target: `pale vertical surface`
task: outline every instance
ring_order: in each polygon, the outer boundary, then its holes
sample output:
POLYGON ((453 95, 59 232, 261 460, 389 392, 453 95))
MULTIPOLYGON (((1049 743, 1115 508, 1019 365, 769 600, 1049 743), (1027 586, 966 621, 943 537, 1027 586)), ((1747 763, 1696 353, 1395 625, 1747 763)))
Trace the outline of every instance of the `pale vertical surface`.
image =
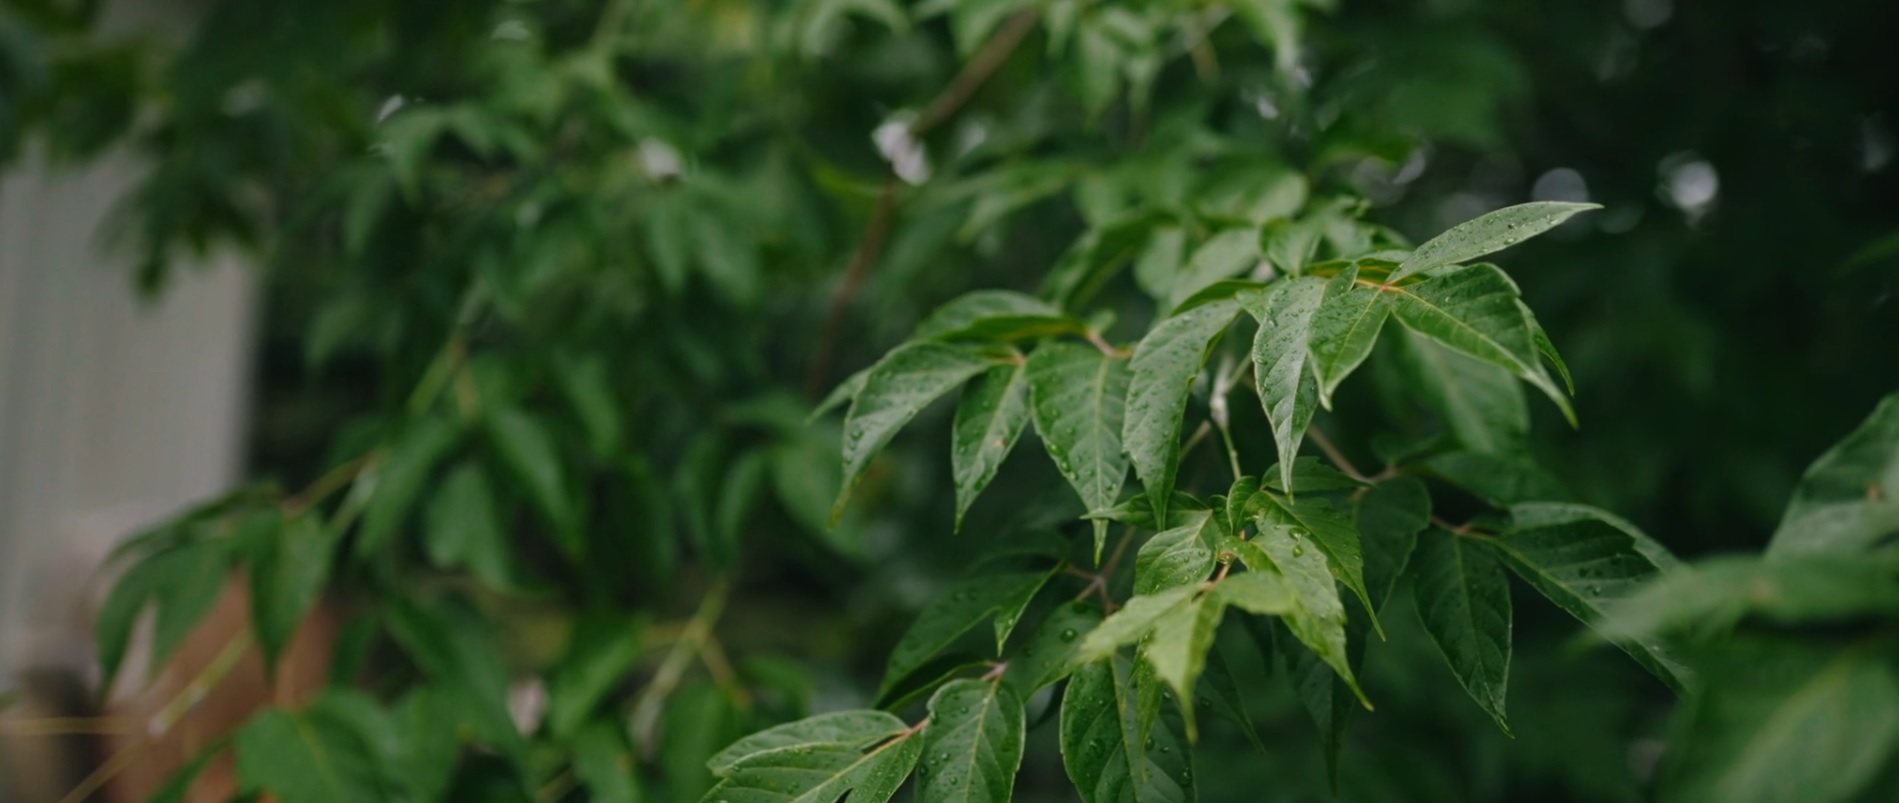
POLYGON ((162 298, 144 302, 133 292, 129 252, 109 248, 100 223, 140 172, 136 159, 116 154, 84 170, 48 169, 29 157, 0 181, 0 681, 27 665, 79 667, 90 661, 88 599, 99 591, 98 561, 118 539, 190 503, 230 487, 240 472, 251 349, 255 281, 231 260, 182 270, 162 298))

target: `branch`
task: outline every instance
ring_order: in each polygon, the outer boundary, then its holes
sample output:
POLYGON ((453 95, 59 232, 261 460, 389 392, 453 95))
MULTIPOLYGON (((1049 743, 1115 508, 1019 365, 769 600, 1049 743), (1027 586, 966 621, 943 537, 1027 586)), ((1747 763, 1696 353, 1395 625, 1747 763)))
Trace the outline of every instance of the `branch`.
POLYGON ((910 125, 911 137, 920 138, 946 121, 967 101, 1008 58, 1037 22, 1037 13, 1031 9, 1015 13, 967 64, 950 85, 941 92, 910 125))
POLYGON ((1315 424, 1307 429, 1307 438, 1317 445, 1326 456, 1341 472, 1358 481, 1368 483, 1372 482, 1371 478, 1356 469, 1338 448, 1315 424))

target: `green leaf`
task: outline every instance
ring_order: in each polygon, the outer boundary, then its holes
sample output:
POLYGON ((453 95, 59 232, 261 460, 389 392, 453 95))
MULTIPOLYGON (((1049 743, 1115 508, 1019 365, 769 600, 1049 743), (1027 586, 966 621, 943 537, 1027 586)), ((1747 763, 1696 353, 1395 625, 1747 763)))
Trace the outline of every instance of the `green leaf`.
MULTIPOLYGON (((1049 342, 1038 347, 1028 360, 1026 372, 1030 386, 1033 420, 1049 454, 1089 510, 1103 510, 1116 503, 1129 466, 1123 452, 1121 437, 1130 373, 1126 360, 1077 343, 1049 342)), ((1106 539, 1106 520, 1095 520, 1096 560, 1098 564, 1106 539)))
POLYGON ((1205 502, 1185 493, 1177 491, 1171 497, 1168 508, 1166 527, 1157 521, 1148 497, 1143 494, 1134 495, 1113 507, 1091 511, 1085 518, 1104 521, 1112 521, 1147 530, 1164 530, 1189 524, 1198 513, 1208 509, 1205 502))
POLYGON ((1219 281, 1246 274, 1260 263, 1259 242, 1256 230, 1248 228, 1233 228, 1216 233, 1194 251, 1168 285, 1169 291, 1165 298, 1164 309, 1172 310, 1194 294, 1219 281))
POLYGON ((1357 266, 1349 266, 1326 282, 1319 304, 1311 317, 1309 341, 1312 371, 1320 404, 1329 411, 1333 392, 1340 383, 1368 357, 1392 308, 1388 293, 1357 283, 1357 266))
POLYGON ((874 710, 849 710, 818 715, 766 729, 740 739, 713 756, 707 763, 708 768, 717 776, 728 776, 738 765, 764 753, 797 746, 837 745, 862 751, 904 733, 909 728, 902 720, 887 712, 874 710))
MULTIPOLYGON (((1337 791, 1340 760, 1347 723, 1357 706, 1358 699, 1351 686, 1329 664, 1310 649, 1297 643, 1289 627, 1263 619, 1252 619, 1248 624, 1262 653, 1281 655, 1285 671, 1297 695, 1319 732, 1321 751, 1325 759, 1328 779, 1333 790, 1337 791)), ((1347 623, 1345 636, 1347 663, 1356 671, 1363 661, 1368 629, 1354 621, 1347 623)))
POLYGON ((1184 734, 1164 725, 1144 734, 1139 726, 1138 704, 1131 661, 1119 656, 1093 662, 1078 669, 1062 698, 1060 733, 1061 750, 1066 771, 1085 803, 1187 803, 1196 799, 1191 767, 1191 755, 1184 734))
POLYGON ((701 798, 702 803, 835 803, 848 794, 851 803, 886 803, 916 766, 924 741, 907 733, 866 751, 843 744, 801 745, 777 748, 750 756, 733 767, 729 775, 701 798))
POLYGON ((1819 458, 1805 472, 1766 551, 1773 556, 1823 552, 1857 555, 1899 529, 1899 393, 1886 397, 1866 420, 1819 458))
POLYGON ((306 514, 287 521, 256 558, 250 571, 252 626, 267 666, 272 666, 319 597, 330 574, 335 538, 314 515, 306 514))
POLYGON ((1310 366, 1315 314, 1327 290, 1327 282, 1314 276, 1278 280, 1264 292, 1241 298, 1250 313, 1260 322, 1252 348, 1257 391, 1277 444, 1282 483, 1290 486, 1296 456, 1317 406, 1317 375, 1310 366))
MULTIPOLYGON (((1375 610, 1365 578, 1363 545, 1355 524, 1327 500, 1310 495, 1297 500, 1261 490, 1247 504, 1262 532, 1270 528, 1281 532, 1297 544, 1307 538, 1323 555, 1322 564, 1329 566, 1331 574, 1358 596, 1368 612, 1375 610)), ((1382 635, 1382 629, 1373 613, 1370 624, 1382 635)))
POLYGON ((1217 301, 1158 322, 1137 345, 1129 364, 1130 375, 1122 433, 1122 443, 1154 509, 1163 517, 1175 483, 1180 447, 1180 432, 1193 382, 1216 343, 1240 310, 1236 301, 1217 301))
POLYGON ((1665 572, 1639 590, 1609 606, 1600 630, 1607 637, 1626 639, 1674 635, 1682 631, 1706 630, 1710 636, 1721 635, 1750 614, 1779 625, 1793 626, 1844 623, 1863 618, 1899 616, 1899 583, 1894 582, 1890 568, 1860 557, 1817 553, 1788 555, 1765 559, 1752 555, 1720 556, 1665 572))
POLYGON ((1026 723, 1023 704, 1010 685, 994 680, 963 679, 947 684, 934 695, 929 704, 930 718, 922 733, 924 759, 917 771, 917 800, 921 803, 1007 803, 1011 798, 1015 776, 1021 764, 1026 723))
POLYGON ((1455 226, 1419 246, 1393 273, 1388 281, 1393 282, 1412 274, 1445 266, 1465 263, 1473 259, 1498 251, 1553 228, 1579 212, 1601 208, 1598 204, 1558 202, 1533 202, 1500 209, 1455 226))
POLYGON ((1008 633, 999 620, 1008 618, 1010 628, 1028 600, 1052 575, 1045 572, 1012 572, 977 576, 959 582, 923 610, 892 651, 880 697, 892 690, 901 681, 950 646, 984 620, 994 616, 998 617, 998 642, 1008 633))
POLYGON ((1291 613, 1299 609, 1299 602, 1291 586, 1282 575, 1269 571, 1250 571, 1228 576, 1214 587, 1213 594, 1222 604, 1258 615, 1275 616, 1291 613))
POLYGON ((745 527, 761 493, 771 453, 765 450, 754 449, 737 456, 724 469, 717 501, 714 507, 709 554, 716 566, 729 566, 735 564, 741 551, 741 542, 745 527))
MULTIPOLYGON (((1338 491, 1357 491, 1366 487, 1366 483, 1346 475, 1318 457, 1299 457, 1294 460, 1291 467, 1291 488, 1300 493, 1326 493, 1338 491)), ((1286 493, 1289 487, 1285 482, 1279 471, 1269 471, 1263 488, 1280 493, 1286 493)), ((1252 501, 1250 492, 1243 497, 1243 501, 1252 501)), ((1232 496, 1239 498, 1236 490, 1232 496)), ((1279 468, 1277 463, 1272 468, 1279 468)))
POLYGON ((996 638, 996 650, 999 655, 1006 646, 1006 642, 1035 596, 1045 584, 1060 572, 1059 567, 1048 571, 1038 582, 1020 584, 1011 595, 1004 598, 996 611, 993 624, 996 638))
POLYGON ((278 709, 267 709, 248 722, 235 736, 236 772, 239 788, 246 793, 266 792, 283 803, 333 803, 337 801, 379 801, 388 799, 369 744, 335 711, 321 699, 311 710, 294 713, 278 709))
MULTIPOLYGON (((1237 662, 1227 641, 1216 640, 1203 677, 1206 686, 1212 690, 1212 696, 1202 695, 1195 704, 1209 704, 1218 715, 1238 725, 1260 755, 1267 756, 1271 754, 1253 723, 1235 674, 1237 662)), ((1267 680, 1264 672, 1255 672, 1255 679, 1260 682, 1267 680)), ((1258 684, 1249 684, 1250 689, 1258 684)))
POLYGON ((152 601, 156 611, 152 651, 149 661, 152 666, 162 666, 214 607, 226 588, 231 569, 230 555, 222 545, 214 542, 200 542, 189 546, 172 550, 152 560, 163 560, 167 565, 158 570, 152 589, 152 601))
POLYGON ((1159 623, 1179 611, 1186 610, 1201 589, 1198 585, 1173 587, 1155 594, 1134 596, 1118 611, 1109 616, 1083 640, 1078 659, 1084 662, 1093 662, 1109 656, 1122 646, 1134 643, 1150 633, 1159 623))
POLYGON ((861 391, 875 365, 854 373, 836 386, 812 411, 806 419, 806 424, 816 420, 832 410, 852 402, 861 391))
POLYGON ((1317 549, 1307 549, 1303 538, 1293 538, 1291 527, 1261 520, 1257 537, 1249 540, 1229 538, 1223 548, 1234 553, 1251 571, 1278 574, 1292 591, 1294 609, 1282 616, 1282 620, 1293 635, 1344 680, 1368 710, 1372 707, 1355 680, 1346 649, 1346 613, 1334 579, 1322 554, 1317 549))
POLYGON ((1397 477, 1384 480, 1354 497, 1354 520, 1359 530, 1365 555, 1364 574, 1370 601, 1381 609, 1396 586, 1411 556, 1419 533, 1430 524, 1431 499, 1423 481, 1413 477, 1397 477))
MULTIPOLYGON (((1511 527, 1504 535, 1484 543, 1494 549, 1505 565, 1551 601, 1591 627, 1601 622, 1607 605, 1632 593, 1639 584, 1657 574, 1657 563, 1638 546, 1637 536, 1584 506, 1560 504, 1523 504, 1511 508, 1511 527)), ((1658 643, 1647 639, 1618 639, 1613 642, 1678 693, 1685 687, 1686 670, 1658 643)))
POLYGON ((426 417, 411 421, 381 455, 374 468, 372 493, 364 510, 355 548, 356 555, 374 554, 399 527, 428 481, 436 465, 457 443, 461 434, 456 424, 444 418, 426 417))
POLYGON ((1083 638, 1102 622, 1103 616, 1098 608, 1086 602, 1072 601, 1058 606, 1045 618, 1009 663, 1003 680, 1015 684, 1018 694, 1025 697, 1065 677, 1079 665, 1078 657, 1083 638))
POLYGON ((1168 588, 1204 582, 1214 567, 1214 541, 1219 531, 1214 514, 1210 511, 1194 513, 1188 524, 1159 533, 1142 545, 1137 555, 1134 590, 1135 595, 1151 594, 1168 588))
POLYGON ((994 366, 965 387, 958 402, 952 429, 952 471, 955 483, 957 506, 955 528, 959 531, 966 511, 991 481, 1019 438, 1029 419, 1028 388, 1023 363, 994 366))
POLYGON ((1424 464, 1438 478, 1462 488, 1495 507, 1507 507, 1514 504, 1535 501, 1566 501, 1572 496, 1553 475, 1529 459, 1476 452, 1458 451, 1431 456, 1424 464))
POLYGON ((1441 418, 1456 441, 1474 452, 1501 455, 1522 454, 1527 447, 1529 413, 1520 384, 1507 369, 1469 357, 1407 329, 1399 352, 1413 391, 1422 402, 1441 418))
POLYGON ((959 297, 939 307, 920 323, 913 336, 913 340, 967 340, 1012 341, 1081 333, 1087 328, 1081 322, 1045 301, 1026 294, 1003 290, 978 290, 959 297))
POLYGON ((1137 285, 1150 296, 1158 300, 1166 299, 1170 294, 1170 288, 1178 275, 1185 257, 1186 231, 1181 225, 1167 224, 1154 227, 1133 266, 1133 274, 1137 285))
POLYGON ((582 553, 584 536, 575 512, 571 486, 554 440, 540 421, 518 410, 494 405, 485 406, 483 420, 490 439, 502 463, 513 475, 553 529, 557 542, 570 558, 577 558, 582 553))
POLYGON ((1182 701, 1181 708, 1190 742, 1197 740, 1193 701, 1195 687, 1205 665, 1207 654, 1212 648, 1217 629, 1225 611, 1225 595, 1209 593, 1190 596, 1184 605, 1174 607, 1156 621, 1152 631, 1140 646, 1140 654, 1153 667, 1155 676, 1173 689, 1176 699, 1182 701))
POLYGON ((473 461, 464 461, 451 470, 434 491, 424 508, 425 544, 431 563, 440 568, 466 567, 474 577, 490 588, 506 589, 514 586, 514 561, 500 515, 495 506, 491 485, 479 464, 473 461))
POLYGON ((641 624, 636 618, 615 613, 604 612, 582 617, 575 627, 565 657, 555 666, 548 683, 547 725, 553 736, 564 738, 575 733, 615 685, 623 681, 642 653, 641 624))
POLYGON ((575 775, 592 794, 591 800, 597 803, 639 803, 643 798, 633 775, 637 762, 623 734, 612 723, 595 723, 580 731, 573 741, 573 768, 575 775))
POLYGON ((1420 537, 1413 563, 1414 589, 1419 613, 1425 629, 1466 691, 1506 733, 1510 733, 1504 709, 1511 650, 1512 609, 1507 575, 1488 552, 1444 530, 1433 528, 1420 537))
POLYGON ((1832 645, 1804 640, 1753 637, 1741 640, 1710 657, 1708 682, 1700 695, 1681 710, 1680 740, 1670 747, 1663 773, 1662 800, 1755 803, 1795 800, 1828 803, 1853 799, 1890 761, 1899 744, 1899 673, 1874 644, 1832 645))
POLYGON ((1407 328, 1462 354, 1505 369, 1544 392, 1574 425, 1575 416, 1567 396, 1552 380, 1540 362, 1530 324, 1517 297, 1516 284, 1494 266, 1485 264, 1467 267, 1387 292, 1393 312, 1407 328))
POLYGON ((843 445, 844 483, 832 511, 832 525, 837 522, 854 487, 868 468, 871 460, 918 412, 940 397, 995 364, 995 358, 978 346, 917 341, 897 348, 871 368, 860 391, 855 396, 846 417, 843 445))
POLYGON ((389 634, 438 690, 443 698, 432 707, 450 719, 435 726, 462 728, 467 735, 506 757, 517 769, 526 766, 528 746, 507 709, 509 678, 502 654, 485 620, 473 612, 444 601, 421 601, 399 598, 390 602, 383 613, 389 634))
POLYGON ((602 353, 594 352, 560 357, 553 361, 554 375, 587 436, 590 449, 597 458, 610 458, 620 449, 623 441, 623 426, 606 359, 602 353))
POLYGON ((1308 219, 1296 223, 1288 220, 1276 220, 1264 227, 1261 233, 1261 248, 1268 262, 1282 275, 1288 277, 1299 276, 1307 264, 1311 262, 1322 239, 1324 219, 1308 219))

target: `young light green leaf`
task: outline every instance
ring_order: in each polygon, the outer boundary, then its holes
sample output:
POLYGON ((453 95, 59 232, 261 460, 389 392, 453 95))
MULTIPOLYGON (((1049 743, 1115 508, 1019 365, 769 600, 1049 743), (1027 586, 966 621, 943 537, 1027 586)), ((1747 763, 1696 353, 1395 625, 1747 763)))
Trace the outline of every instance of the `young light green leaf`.
POLYGON ((611 613, 601 613, 582 617, 573 632, 566 655, 553 671, 547 685, 549 703, 546 714, 548 730, 557 737, 566 737, 575 733, 592 713, 615 684, 623 680, 642 653, 641 625, 635 617, 611 613))
MULTIPOLYGON (((1332 574, 1361 600, 1369 612, 1375 610, 1365 579, 1363 546, 1355 524, 1327 500, 1310 495, 1297 499, 1262 490, 1249 499, 1248 507, 1262 531, 1272 527, 1297 542, 1309 536, 1311 544, 1323 554, 1322 564, 1329 566, 1332 574)), ((1374 629, 1382 635, 1382 629, 1374 613, 1370 618, 1374 629)))
POLYGON ((1381 608, 1394 589, 1412 554, 1418 535, 1429 523, 1431 512, 1431 499, 1423 481, 1415 477, 1397 477, 1384 480, 1354 497, 1354 520, 1359 530, 1365 555, 1364 574, 1370 602, 1381 608))
POLYGON ((250 572, 252 626, 267 666, 273 665, 319 596, 329 576, 335 537, 312 513, 288 520, 256 558, 250 572))
POLYGON ((1201 511, 1194 514, 1187 524, 1159 533, 1145 543, 1137 554, 1134 591, 1136 595, 1151 594, 1169 588, 1206 581, 1214 565, 1213 545, 1219 531, 1212 511, 1201 511))
POLYGON ((1899 531, 1899 393, 1886 397, 1866 420, 1819 458, 1805 472, 1768 547, 1766 553, 1772 556, 1818 553, 1858 554, 1888 535, 1899 531))
POLYGON ((1138 723, 1138 706, 1131 662, 1120 656, 1093 662, 1077 670, 1062 699, 1060 737, 1064 766, 1085 803, 1188 803, 1195 799, 1190 752, 1184 735, 1164 723, 1144 735, 1138 723))
POLYGON ((1866 788, 1899 747, 1899 672, 1869 644, 1838 646, 1781 638, 1751 637, 1729 645, 1710 660, 1710 676, 1700 696, 1683 709, 1681 742, 1671 747, 1663 772, 1662 800, 1755 803, 1794 800, 1830 803, 1852 800, 1866 788))
POLYGON ((841 745, 862 751, 904 732, 909 728, 902 720, 887 712, 875 710, 849 710, 818 715, 769 728, 750 735, 728 746, 708 760, 707 766, 716 776, 727 776, 741 763, 766 752, 797 746, 841 745))
POLYGON ((1318 383, 1310 362, 1314 317, 1328 286, 1325 280, 1314 277, 1297 277, 1278 280, 1264 292, 1243 297, 1242 301, 1260 324, 1252 348, 1257 391, 1277 444, 1282 483, 1291 486, 1296 455, 1317 408, 1318 383))
POLYGON ((492 487, 478 463, 466 460, 451 470, 431 495, 424 508, 424 544, 431 563, 440 568, 466 567, 474 577, 490 588, 505 589, 512 586, 514 559, 510 553, 507 535, 501 529, 503 522, 494 504, 492 487))
POLYGON ((996 680, 962 679, 946 685, 935 694, 928 705, 930 719, 922 732, 923 758, 917 773, 917 798, 920 803, 1006 803, 1011 799, 1015 776, 1021 764, 1026 723, 1023 704, 1011 686, 996 680))
POLYGON ((1605 637, 1621 639, 1673 636, 1688 631, 1705 630, 1691 635, 1719 636, 1745 617, 1753 614, 1776 624, 1792 626, 1845 622, 1864 617, 1899 616, 1899 584, 1894 584, 1889 568, 1862 557, 1818 553, 1785 555, 1765 560, 1755 555, 1717 556, 1664 573, 1631 595, 1612 603, 1599 630, 1605 637))
POLYGON ((844 483, 831 515, 834 526, 856 484, 868 468, 871 460, 915 415, 939 397, 995 364, 994 356, 978 346, 929 342, 912 342, 889 353, 873 367, 847 413, 843 443, 844 483))
POLYGON ((1022 600, 1033 595, 1051 576, 1047 572, 1013 572, 977 576, 959 582, 925 609, 893 649, 880 695, 888 692, 898 683, 936 656, 985 619, 1013 609, 1013 617, 1019 617, 1022 600))
MULTIPOLYGON (((1526 504, 1511 508, 1512 523, 1508 533, 1484 543, 1495 551, 1504 564, 1547 598, 1583 622, 1594 626, 1602 620, 1607 605, 1630 594, 1639 584, 1657 574, 1656 562, 1638 546, 1638 540, 1630 531, 1580 505, 1526 504)), ((1614 642, 1650 672, 1679 693, 1685 686, 1686 669, 1678 664, 1657 641, 1645 639, 1622 639, 1614 642)))
MULTIPOLYGON (((1050 341, 1037 348, 1028 361, 1026 372, 1030 388, 1034 423, 1048 453, 1090 511, 1112 507, 1120 493, 1128 469, 1121 439, 1130 373, 1126 360, 1084 345, 1050 341)), ((1106 520, 1095 520, 1097 563, 1106 541, 1106 520)))
POLYGON ((1181 709, 1190 743, 1198 738, 1192 702, 1197 681, 1204 668, 1207 654, 1212 648, 1215 635, 1225 611, 1225 596, 1209 593, 1190 596, 1184 605, 1176 606, 1157 620, 1149 637, 1141 643, 1140 652, 1144 660, 1153 667, 1155 676, 1173 689, 1176 699, 1182 701, 1181 709))
POLYGON ((1080 648, 1079 661, 1092 662, 1108 656, 1124 645, 1134 643, 1153 630, 1157 624, 1175 612, 1186 608, 1200 590, 1199 586, 1188 585, 1172 588, 1153 594, 1133 597, 1118 611, 1111 615, 1089 634, 1080 648))
POLYGON ((370 554, 379 549, 397 529, 410 511, 438 462, 456 445, 460 435, 459 428, 450 420, 434 417, 423 417, 410 422, 384 451, 374 467, 373 486, 357 536, 355 551, 358 555, 370 554))
POLYGON ((573 493, 555 441, 540 421, 525 413, 511 408, 491 405, 484 408, 484 421, 490 440, 502 462, 524 488, 529 498, 540 511, 552 528, 559 544, 569 557, 578 557, 584 548, 582 531, 574 508, 573 493))
POLYGON ((1233 228, 1217 233, 1195 250, 1170 284, 1164 308, 1171 310, 1199 291, 1216 282, 1244 274, 1257 266, 1261 259, 1257 231, 1249 228, 1233 228))
POLYGON ((1013 363, 992 367, 964 388, 955 413, 952 434, 952 469, 956 490, 955 528, 959 531, 966 511, 993 478, 1027 424, 1029 416, 1028 389, 1023 363, 1013 363))
POLYGON ((1086 602, 1072 601, 1056 607, 1041 623, 1014 657, 1010 659, 1004 680, 1015 685, 1019 695, 1026 697, 1068 675, 1078 664, 1077 656, 1084 637, 1101 623, 1103 616, 1098 608, 1086 602))
POLYGON ((591 800, 600 803, 640 803, 642 796, 634 776, 634 769, 637 765, 636 756, 631 752, 624 736, 615 726, 607 723, 595 723, 578 733, 573 742, 573 768, 575 776, 592 794, 591 800))
POLYGON ((1575 416, 1567 396, 1552 380, 1540 362, 1530 324, 1517 297, 1517 285, 1493 265, 1475 265, 1433 277, 1414 285, 1392 288, 1387 292, 1393 312, 1407 328, 1462 354, 1505 369, 1544 392, 1574 425, 1575 416))
POLYGON ((1228 576, 1214 587, 1212 594, 1224 605, 1262 616, 1276 616, 1291 613, 1298 609, 1298 601, 1292 588, 1283 575, 1269 571, 1250 571, 1228 576))
POLYGON ((1319 304, 1311 318, 1309 341, 1312 371, 1320 404, 1329 411, 1333 392, 1337 386, 1368 357, 1392 308, 1388 293, 1357 283, 1357 266, 1349 266, 1326 282, 1319 304))
POLYGON ((1509 730, 1504 708, 1511 649, 1512 612, 1508 578, 1489 553, 1441 529, 1430 529, 1421 536, 1413 561, 1417 607, 1425 629, 1464 688, 1507 734, 1509 730))
POLYGON ((1502 455, 1522 454, 1526 447, 1529 428, 1529 413, 1521 385, 1508 369, 1464 355, 1415 332, 1405 330, 1399 355, 1411 388, 1422 402, 1441 419, 1452 436, 1463 446, 1475 452, 1502 455))
POLYGON ((1275 573, 1283 577, 1294 597, 1295 608, 1281 617, 1289 631, 1344 680, 1368 710, 1372 707, 1355 680, 1346 649, 1346 613, 1333 576, 1323 555, 1317 549, 1308 549, 1304 537, 1294 538, 1292 527, 1261 517, 1258 536, 1250 540, 1230 539, 1224 542, 1223 549, 1234 553, 1251 571, 1275 573))
POLYGON ((1211 351, 1239 311, 1238 303, 1230 300, 1210 303, 1158 322, 1138 344, 1129 363, 1130 377, 1122 435, 1122 443, 1157 515, 1164 518, 1178 467, 1181 429, 1192 385, 1211 351))
POLYGON ((1455 226, 1421 245, 1394 272, 1388 281, 1394 282, 1411 274, 1444 266, 1459 264, 1498 251, 1553 228, 1579 212, 1600 208, 1598 204, 1559 202, 1533 202, 1500 209, 1455 226))
POLYGON ((735 765, 728 775, 702 797, 700 803, 834 803, 849 794, 850 803, 887 803, 917 764, 924 742, 908 732, 867 751, 846 744, 794 745, 756 753, 735 765))
POLYGON ((913 340, 973 340, 1011 341, 1078 333, 1086 330, 1082 323, 1041 299, 1014 291, 998 290, 978 290, 959 297, 937 308, 917 327, 913 340))
POLYGON ((1575 392, 1575 385, 1569 369, 1548 335, 1528 305, 1519 298, 1519 306, 1531 330, 1534 344, 1539 354, 1555 368, 1562 379, 1566 390, 1573 396, 1575 392))

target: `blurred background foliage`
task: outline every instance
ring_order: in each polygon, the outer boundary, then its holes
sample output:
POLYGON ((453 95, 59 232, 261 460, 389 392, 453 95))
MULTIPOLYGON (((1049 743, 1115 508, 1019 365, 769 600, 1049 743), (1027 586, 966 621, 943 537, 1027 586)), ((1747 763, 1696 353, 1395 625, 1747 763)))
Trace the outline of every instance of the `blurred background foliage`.
MULTIPOLYGON (((579 661, 591 628, 645 620, 662 638, 717 597, 717 632, 734 674, 691 669, 649 696, 668 650, 636 648, 618 667, 648 800, 692 801, 708 782, 703 758, 742 732, 807 711, 866 703, 892 642, 916 611, 979 550, 1079 515, 1047 461, 1014 459, 953 536, 945 408, 930 412, 881 459, 837 529, 825 526, 838 477, 836 419, 804 422, 815 398, 901 340, 934 305, 975 287, 1035 290, 1054 267, 1095 253, 1077 238, 1127 216, 1187 208, 1260 220, 1362 196, 1369 218, 1417 241, 1483 211, 1527 200, 1590 200, 1606 206, 1508 255, 1512 275, 1575 371, 1580 430, 1537 403, 1530 440, 1553 489, 1626 516, 1686 558, 1764 545, 1802 469, 1899 384, 1894 284, 1899 277, 1899 7, 1881 3, 1399 0, 1174 2, 800 0, 211 2, 185 40, 143 30, 97 33, 95 2, 8 0, 0 20, 0 156, 77 163, 126 147, 155 165, 119 217, 115 243, 138 254, 140 286, 162 293, 181 254, 235 244, 253 254, 268 284, 250 465, 265 481, 296 490, 368 451, 399 456, 434 425, 457 432, 421 472, 462 472, 456 496, 402 517, 418 530, 327 581, 367 611, 438 579, 501 626, 500 655, 518 677, 579 661), (433 538, 430 521, 471 498, 493 510, 494 540, 479 546, 433 538), (958 75, 994 52, 994 73, 966 86, 958 75)), ((1468 703, 1413 627, 1372 648, 1365 680, 1379 711, 1356 716, 1342 764, 1342 800, 1641 800, 1658 757, 1670 695, 1617 654, 1573 648, 1574 625, 1545 603, 1519 599, 1513 741, 1468 703)), ((1328 799, 1323 751, 1296 699, 1278 687, 1255 689, 1263 757, 1227 722, 1210 720, 1198 752, 1204 799, 1328 799)), ((1363 465, 1377 464, 1369 434, 1393 404, 1365 371, 1324 424, 1363 465)), ((550 775, 571 749, 568 732, 537 737, 520 767, 463 766, 456 799, 517 799, 483 778, 550 775)), ((1069 800, 1050 727, 1033 731, 1019 799, 1069 800)), ((1152 313, 1125 280, 1099 290, 1128 323, 1152 313)), ((375 634, 366 664, 414 673, 416 661, 375 634)), ((1236 434, 1271 454, 1263 419, 1236 410, 1236 434)), ((611 720, 598 702, 572 717, 611 720)))

